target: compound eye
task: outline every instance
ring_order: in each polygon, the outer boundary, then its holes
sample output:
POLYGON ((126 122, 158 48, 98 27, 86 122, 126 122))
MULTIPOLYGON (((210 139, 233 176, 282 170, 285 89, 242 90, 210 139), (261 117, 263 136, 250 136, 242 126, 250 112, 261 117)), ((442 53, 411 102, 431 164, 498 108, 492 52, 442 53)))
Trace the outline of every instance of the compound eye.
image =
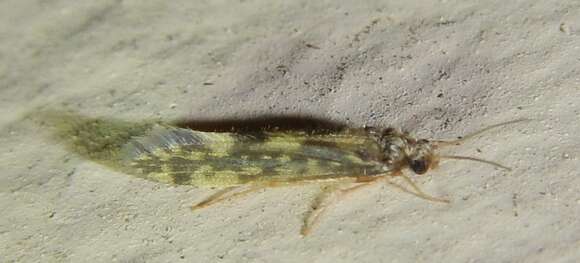
POLYGON ((428 166, 426 161, 422 159, 418 159, 420 160, 411 160, 409 166, 410 164, 410 168, 417 174, 423 174, 427 172, 428 166))

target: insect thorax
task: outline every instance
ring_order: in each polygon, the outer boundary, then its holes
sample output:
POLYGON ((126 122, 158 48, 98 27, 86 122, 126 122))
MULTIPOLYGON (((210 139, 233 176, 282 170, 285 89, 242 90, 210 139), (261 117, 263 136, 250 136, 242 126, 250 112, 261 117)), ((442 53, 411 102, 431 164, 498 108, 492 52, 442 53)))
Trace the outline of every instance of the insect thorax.
MULTIPOLYGON (((426 140, 417 140, 406 133, 403 133, 393 128, 389 128, 378 132, 371 132, 380 146, 383 154, 383 162, 394 170, 399 170, 411 165, 418 161, 423 163, 417 165, 424 165, 426 169, 428 169, 433 155, 433 149, 430 143, 426 140)), ((425 169, 416 169, 420 172, 425 169)), ((412 167, 415 172, 417 171, 412 167)))

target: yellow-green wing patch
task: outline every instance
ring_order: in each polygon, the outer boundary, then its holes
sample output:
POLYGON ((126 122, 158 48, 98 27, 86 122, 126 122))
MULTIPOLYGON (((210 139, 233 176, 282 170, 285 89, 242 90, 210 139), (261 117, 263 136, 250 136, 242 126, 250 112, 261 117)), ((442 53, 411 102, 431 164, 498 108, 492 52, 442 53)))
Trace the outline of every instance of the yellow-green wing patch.
POLYGON ((379 153, 378 147, 374 141, 368 137, 351 133, 339 133, 319 135, 312 135, 301 132, 288 132, 226 133, 204 132, 165 126, 155 126, 149 135, 136 138, 127 144, 123 151, 127 163, 138 175, 151 180, 169 183, 194 185, 220 186, 267 182, 288 182, 308 180, 322 180, 343 177, 378 174, 382 172, 383 167, 378 159, 379 153))

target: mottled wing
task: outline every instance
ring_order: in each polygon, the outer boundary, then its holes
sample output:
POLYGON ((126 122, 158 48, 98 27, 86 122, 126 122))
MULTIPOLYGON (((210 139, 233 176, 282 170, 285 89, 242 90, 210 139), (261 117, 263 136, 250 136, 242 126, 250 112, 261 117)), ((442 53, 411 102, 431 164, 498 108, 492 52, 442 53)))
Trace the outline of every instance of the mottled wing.
POLYGON ((374 141, 366 136, 349 132, 319 135, 311 135, 300 132, 270 132, 247 134, 204 132, 172 127, 158 126, 153 128, 150 135, 136 138, 125 146, 124 155, 129 167, 134 173, 151 180, 168 183, 191 185, 224 186, 266 182, 291 182, 313 180, 324 180, 365 175, 377 174, 383 172, 383 166, 378 160, 379 152, 378 147, 374 141))

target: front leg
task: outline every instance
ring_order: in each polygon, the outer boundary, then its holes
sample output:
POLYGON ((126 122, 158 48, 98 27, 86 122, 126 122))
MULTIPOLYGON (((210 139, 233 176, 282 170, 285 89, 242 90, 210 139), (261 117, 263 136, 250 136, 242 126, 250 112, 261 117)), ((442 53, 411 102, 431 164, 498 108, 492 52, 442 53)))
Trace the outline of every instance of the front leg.
POLYGON ((402 173, 398 175, 409 185, 414 189, 414 192, 409 190, 401 185, 400 185, 389 180, 387 180, 387 183, 405 192, 416 196, 423 199, 430 201, 444 203, 450 203, 450 200, 442 198, 434 197, 425 193, 407 176, 402 173))

